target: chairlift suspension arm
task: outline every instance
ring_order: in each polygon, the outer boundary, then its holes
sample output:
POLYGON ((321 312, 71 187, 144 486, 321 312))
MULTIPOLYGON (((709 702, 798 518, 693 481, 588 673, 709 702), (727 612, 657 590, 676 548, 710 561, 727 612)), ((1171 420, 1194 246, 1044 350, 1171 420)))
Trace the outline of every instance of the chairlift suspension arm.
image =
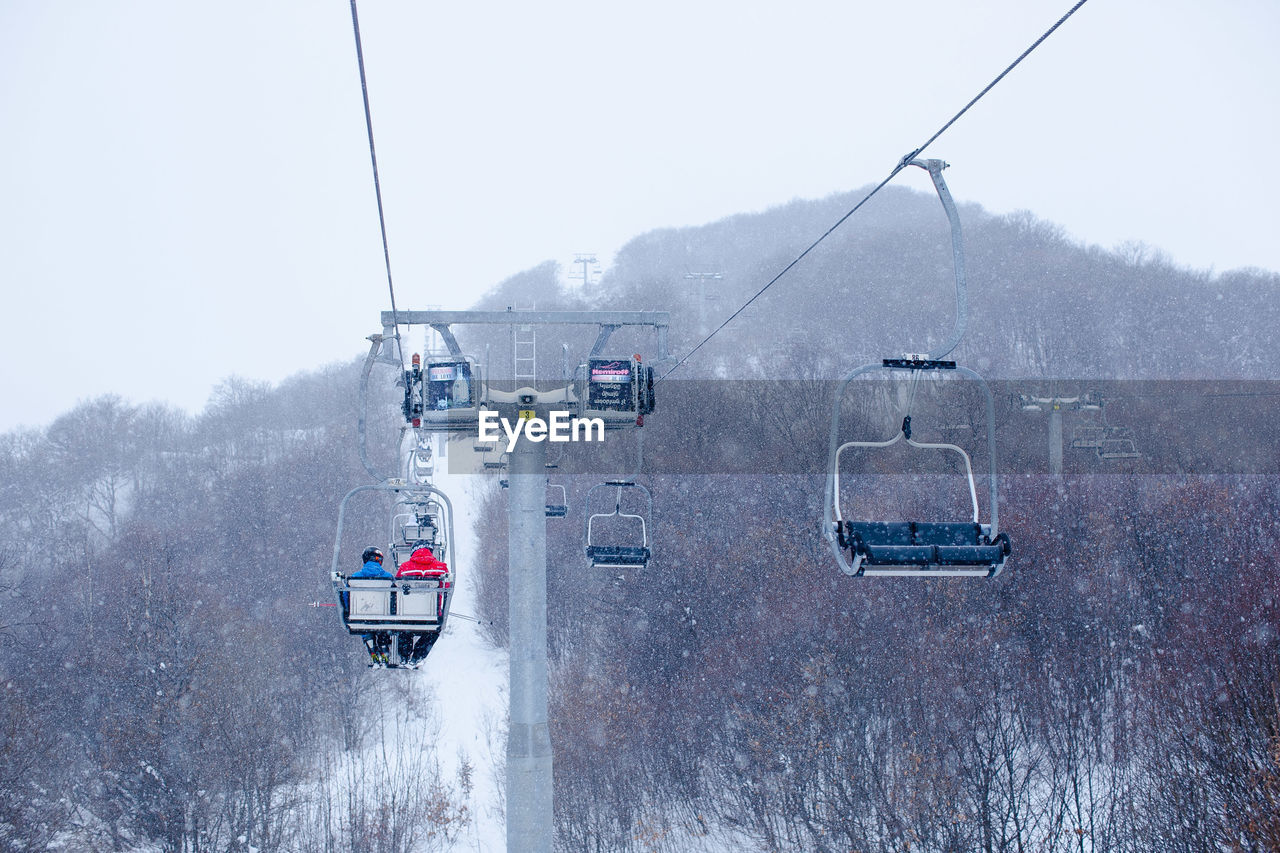
POLYGON ((940 360, 952 352, 962 339, 967 322, 967 285, 961 226, 956 206, 942 175, 942 170, 949 165, 939 159, 911 159, 910 164, 928 171, 950 223, 956 288, 956 311, 953 332, 947 342, 929 355, 930 360, 940 360))

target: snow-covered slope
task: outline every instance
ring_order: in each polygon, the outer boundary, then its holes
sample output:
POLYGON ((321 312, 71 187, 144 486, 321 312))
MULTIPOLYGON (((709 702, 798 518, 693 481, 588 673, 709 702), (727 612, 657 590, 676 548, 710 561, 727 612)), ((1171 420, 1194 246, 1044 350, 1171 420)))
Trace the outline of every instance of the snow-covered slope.
POLYGON ((476 620, 476 586, 473 572, 475 544, 471 523, 480 477, 446 474, 442 469, 435 478, 435 484, 449 495, 454 505, 456 542, 452 559, 457 578, 449 624, 423 665, 416 672, 385 671, 384 678, 409 678, 417 698, 432 709, 440 727, 436 748, 443 782, 457 788, 471 819, 453 848, 493 853, 505 850, 505 821, 503 809, 505 748, 507 713, 508 656, 505 651, 496 649, 484 639, 476 620))

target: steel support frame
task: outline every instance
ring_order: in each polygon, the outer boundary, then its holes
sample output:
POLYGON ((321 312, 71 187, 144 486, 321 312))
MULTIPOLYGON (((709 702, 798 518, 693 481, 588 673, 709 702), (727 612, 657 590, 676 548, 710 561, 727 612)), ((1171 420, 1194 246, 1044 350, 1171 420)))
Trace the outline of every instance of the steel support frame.
POLYGON ((638 311, 403 311, 396 314, 388 311, 380 313, 385 338, 394 338, 397 318, 401 325, 428 325, 438 332, 452 355, 462 356, 461 348, 450 330, 450 325, 594 325, 601 328, 591 354, 598 354, 606 344, 613 331, 624 326, 650 326, 655 328, 658 341, 658 362, 668 359, 669 312, 638 311))

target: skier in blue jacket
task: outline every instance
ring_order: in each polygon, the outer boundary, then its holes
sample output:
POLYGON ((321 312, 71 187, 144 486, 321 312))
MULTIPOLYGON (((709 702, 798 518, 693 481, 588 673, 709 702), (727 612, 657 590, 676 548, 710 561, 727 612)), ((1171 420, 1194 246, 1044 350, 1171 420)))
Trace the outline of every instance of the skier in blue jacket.
MULTIPOLYGON (((382 551, 376 547, 370 546, 364 550, 362 556, 363 564, 360 570, 350 576, 353 579, 380 579, 393 580, 393 575, 382 566, 384 556, 382 551)), ((391 638, 389 632, 376 632, 362 635, 365 643, 375 664, 386 665, 389 661, 389 655, 391 647, 391 638)))
POLYGON ((361 569, 352 575, 351 578, 370 579, 393 579, 393 575, 382 566, 384 556, 382 551, 376 547, 370 546, 363 551, 362 558, 363 564, 361 569))

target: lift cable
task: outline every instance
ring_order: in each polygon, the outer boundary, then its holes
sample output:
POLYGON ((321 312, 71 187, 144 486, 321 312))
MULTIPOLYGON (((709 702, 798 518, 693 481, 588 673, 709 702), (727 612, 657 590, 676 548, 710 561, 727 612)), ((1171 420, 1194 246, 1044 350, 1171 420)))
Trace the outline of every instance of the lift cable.
POLYGON ((1078 0, 1055 24, 1048 29, 924 143, 903 157, 888 175, 828 229, 744 303, 661 376, 655 381, 661 381, 675 371, 792 269, 882 189, 923 152, 1088 1, 1078 0))
POLYGON ((351 0, 350 4, 358 65, 359 69, 376 198, 391 306, 398 355, 402 365, 404 361, 389 253, 387 233, 378 169, 366 75, 357 10, 357 0, 351 0))

